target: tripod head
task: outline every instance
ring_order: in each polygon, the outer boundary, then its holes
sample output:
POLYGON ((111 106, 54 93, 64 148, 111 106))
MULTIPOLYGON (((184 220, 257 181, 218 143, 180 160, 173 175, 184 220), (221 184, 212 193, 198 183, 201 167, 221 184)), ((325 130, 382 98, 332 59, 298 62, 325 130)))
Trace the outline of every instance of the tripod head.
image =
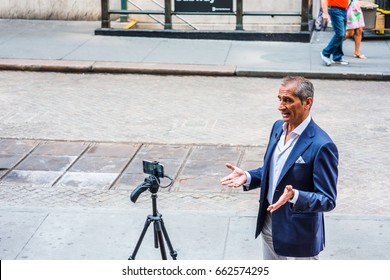
POLYGON ((150 190, 151 193, 157 193, 159 188, 159 180, 158 178, 151 175, 150 177, 145 178, 144 182, 135 188, 132 192, 130 196, 130 199, 134 204, 138 198, 140 194, 147 190, 150 190))
POLYGON ((160 164, 156 161, 152 162, 147 161, 143 161, 143 169, 144 173, 150 174, 150 176, 144 179, 144 182, 136 187, 132 192, 130 196, 130 199, 134 204, 138 198, 140 194, 147 190, 149 190, 153 194, 158 193, 159 187, 166 188, 172 185, 173 179, 168 176, 164 175, 164 166, 160 164), (170 179, 170 183, 166 186, 160 186, 160 178, 166 178, 170 179))

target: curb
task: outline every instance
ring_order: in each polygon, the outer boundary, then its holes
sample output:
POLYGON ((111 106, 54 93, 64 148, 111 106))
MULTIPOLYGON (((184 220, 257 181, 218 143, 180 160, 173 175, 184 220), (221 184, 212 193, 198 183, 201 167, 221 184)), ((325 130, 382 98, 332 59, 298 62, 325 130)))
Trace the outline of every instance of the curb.
POLYGON ((251 77, 274 78, 282 78, 290 74, 300 75, 314 79, 334 79, 338 80, 342 79, 357 80, 390 81, 390 72, 382 72, 360 73, 356 72, 344 73, 337 72, 333 73, 298 71, 276 71, 262 70, 240 69, 233 65, 202 65, 180 64, 164 64, 144 63, 122 62, 90 61, 52 60, 16 59, 0 59, 0 70, 5 71, 31 71, 71 73, 101 73, 124 74, 143 74, 166 75, 189 75, 212 76, 228 76, 251 77))
POLYGON ((177 64, 162 64, 142 63, 120 62, 88 61, 75 61, 53 60, 12 59, 0 59, 0 70, 7 71, 33 71, 52 72, 75 73, 102 73, 125 74, 146 74, 169 75, 191 75, 226 76, 234 76, 236 71, 236 66, 199 65, 177 64))
POLYGON ((289 75, 296 75, 303 76, 310 79, 315 79, 346 80, 355 80, 378 81, 390 81, 390 72, 386 73, 378 72, 364 73, 352 72, 348 73, 336 72, 332 73, 320 72, 314 72, 296 71, 292 70, 288 71, 262 71, 246 70, 242 70, 238 69, 236 72, 236 76, 249 77, 275 78, 281 78, 285 77, 289 75))

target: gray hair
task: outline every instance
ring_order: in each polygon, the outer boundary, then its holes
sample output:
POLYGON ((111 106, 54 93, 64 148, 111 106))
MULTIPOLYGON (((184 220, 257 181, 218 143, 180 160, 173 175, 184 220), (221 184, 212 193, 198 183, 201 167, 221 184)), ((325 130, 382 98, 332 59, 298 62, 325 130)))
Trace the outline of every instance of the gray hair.
POLYGON ((308 80, 305 78, 301 76, 286 76, 282 81, 281 85, 285 87, 290 86, 290 85, 294 87, 294 92, 297 97, 301 100, 302 104, 306 99, 311 97, 312 99, 314 96, 314 87, 312 83, 308 80))

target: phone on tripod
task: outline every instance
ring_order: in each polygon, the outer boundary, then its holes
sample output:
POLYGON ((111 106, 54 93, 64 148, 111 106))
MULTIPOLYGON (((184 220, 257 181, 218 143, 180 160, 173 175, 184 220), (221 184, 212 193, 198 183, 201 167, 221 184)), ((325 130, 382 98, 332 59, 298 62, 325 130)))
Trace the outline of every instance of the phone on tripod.
POLYGON ((127 260, 134 260, 140 247, 147 230, 151 223, 153 223, 155 248, 160 248, 161 256, 163 260, 167 260, 166 247, 165 249, 164 238, 166 242, 172 259, 176 260, 177 256, 177 252, 173 248, 163 221, 162 216, 157 209, 157 194, 159 187, 167 188, 172 185, 173 181, 170 177, 164 175, 164 166, 155 161, 152 162, 143 160, 143 172, 152 175, 145 179, 143 183, 138 186, 131 192, 130 199, 134 204, 141 193, 147 190, 151 192, 153 215, 148 215, 142 231, 135 248, 132 254, 127 260), (172 181, 166 186, 160 186, 160 179, 165 177, 172 181))
POLYGON ((164 177, 164 167, 163 165, 156 161, 151 162, 149 161, 145 161, 144 159, 143 164, 143 172, 147 174, 153 175, 157 177, 162 178, 164 177))

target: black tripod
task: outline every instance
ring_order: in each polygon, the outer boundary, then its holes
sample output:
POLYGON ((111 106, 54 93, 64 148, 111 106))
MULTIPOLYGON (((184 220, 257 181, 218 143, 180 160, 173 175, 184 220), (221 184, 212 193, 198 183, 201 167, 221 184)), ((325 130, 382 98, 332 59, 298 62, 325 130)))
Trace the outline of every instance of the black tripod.
POLYGON ((148 215, 142 232, 139 238, 135 248, 132 254, 127 260, 135 260, 136 255, 139 249, 145 235, 152 221, 154 225, 154 244, 155 248, 160 248, 161 256, 163 260, 167 260, 167 256, 164 241, 164 237, 165 239, 171 256, 173 260, 176 260, 177 252, 174 250, 170 240, 163 221, 162 216, 157 210, 157 193, 159 185, 159 181, 157 177, 153 176, 149 176, 145 181, 139 188, 141 190, 134 194, 135 200, 132 196, 133 203, 137 198, 139 194, 146 185, 151 193, 153 213, 152 215, 148 215))

